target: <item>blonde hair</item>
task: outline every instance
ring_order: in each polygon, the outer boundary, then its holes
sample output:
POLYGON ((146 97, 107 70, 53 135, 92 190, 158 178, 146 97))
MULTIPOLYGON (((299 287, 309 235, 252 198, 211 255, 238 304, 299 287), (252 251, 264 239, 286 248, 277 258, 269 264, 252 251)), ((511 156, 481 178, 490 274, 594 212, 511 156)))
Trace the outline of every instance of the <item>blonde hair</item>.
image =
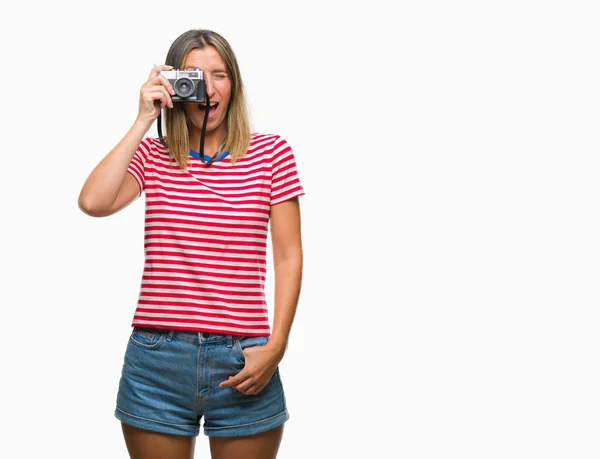
MULTIPOLYGON (((251 129, 242 80, 236 57, 231 47, 224 37, 213 31, 198 29, 192 29, 180 35, 172 44, 168 52, 165 63, 176 69, 183 69, 187 55, 191 50, 213 46, 224 61, 231 83, 231 95, 226 117, 226 124, 227 132, 223 151, 229 151, 232 164, 245 155, 248 149, 251 138, 251 129)), ((183 169, 187 168, 189 157, 189 136, 191 125, 184 111, 183 105, 176 103, 172 109, 167 107, 165 115, 167 145, 172 156, 183 169)))

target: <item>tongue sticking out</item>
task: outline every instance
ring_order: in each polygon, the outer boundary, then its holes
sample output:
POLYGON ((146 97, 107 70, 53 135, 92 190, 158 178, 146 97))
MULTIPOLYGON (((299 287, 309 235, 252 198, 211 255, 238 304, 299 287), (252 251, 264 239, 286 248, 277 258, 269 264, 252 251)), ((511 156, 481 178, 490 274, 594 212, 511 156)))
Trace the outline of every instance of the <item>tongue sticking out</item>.
MULTIPOLYGON (((200 111, 204 114, 205 114, 206 110, 206 105, 204 104, 198 104, 198 107, 200 111)), ((209 115, 215 111, 218 106, 218 103, 217 103, 209 108, 209 115)))

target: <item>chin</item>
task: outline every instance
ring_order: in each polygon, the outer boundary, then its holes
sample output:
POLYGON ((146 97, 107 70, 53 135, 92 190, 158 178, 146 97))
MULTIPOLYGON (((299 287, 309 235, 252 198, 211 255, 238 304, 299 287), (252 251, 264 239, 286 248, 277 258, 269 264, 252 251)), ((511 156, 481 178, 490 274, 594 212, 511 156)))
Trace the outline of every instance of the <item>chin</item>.
MULTIPOLYGON (((223 124, 224 120, 209 120, 207 124, 206 132, 207 131, 208 132, 216 130, 218 128, 223 124)), ((194 124, 197 129, 201 130, 202 128, 203 123, 203 119, 198 119, 200 120, 195 120, 193 124, 194 124)))

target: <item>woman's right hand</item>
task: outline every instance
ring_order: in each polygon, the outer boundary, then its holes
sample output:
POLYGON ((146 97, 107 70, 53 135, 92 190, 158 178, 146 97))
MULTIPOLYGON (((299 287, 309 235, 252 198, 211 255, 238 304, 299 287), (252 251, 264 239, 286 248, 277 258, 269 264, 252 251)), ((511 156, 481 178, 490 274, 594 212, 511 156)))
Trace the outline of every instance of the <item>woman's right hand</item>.
POLYGON ((175 92, 171 84, 164 76, 160 75, 160 71, 171 70, 174 68, 168 65, 160 65, 153 68, 146 83, 142 87, 140 91, 139 106, 137 121, 147 125, 151 125, 165 106, 173 109, 173 103, 171 97, 175 92))

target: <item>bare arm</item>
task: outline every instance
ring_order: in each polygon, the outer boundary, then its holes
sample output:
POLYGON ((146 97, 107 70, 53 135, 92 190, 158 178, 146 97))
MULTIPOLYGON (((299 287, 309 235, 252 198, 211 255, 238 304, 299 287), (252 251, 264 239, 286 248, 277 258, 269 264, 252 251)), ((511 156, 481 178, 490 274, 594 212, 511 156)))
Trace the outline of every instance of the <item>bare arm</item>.
POLYGON ((267 385, 284 355, 300 292, 302 272, 302 253, 300 227, 300 215, 298 197, 271 206, 271 231, 275 269, 275 311, 272 335, 264 346, 255 346, 244 349, 245 361, 244 369, 219 384, 220 387, 232 387, 245 394, 257 394, 267 385))
POLYGON ((299 297, 301 286, 303 259, 301 237, 300 210, 297 197, 273 206, 271 210, 271 231, 275 272, 275 293, 273 330, 267 346, 272 347, 282 358, 286 348, 299 297))
POLYGON ((174 94, 172 86, 164 76, 160 75, 160 71, 171 69, 171 66, 162 65, 153 68, 147 82, 141 87, 140 94, 138 116, 134 124, 123 138, 102 160, 94 169, 86 180, 80 193, 78 203, 81 210, 91 216, 100 217, 111 215, 129 204, 140 192, 138 183, 132 175, 127 172, 128 166, 146 133, 163 108, 167 106, 172 108, 173 104, 170 95, 174 94))
POLYGON ((133 176, 127 172, 127 168, 147 130, 146 126, 137 121, 123 138, 104 158, 94 169, 87 179, 81 191, 78 203, 82 211, 91 216, 100 217, 111 215, 129 204, 139 193, 139 185, 133 176))

